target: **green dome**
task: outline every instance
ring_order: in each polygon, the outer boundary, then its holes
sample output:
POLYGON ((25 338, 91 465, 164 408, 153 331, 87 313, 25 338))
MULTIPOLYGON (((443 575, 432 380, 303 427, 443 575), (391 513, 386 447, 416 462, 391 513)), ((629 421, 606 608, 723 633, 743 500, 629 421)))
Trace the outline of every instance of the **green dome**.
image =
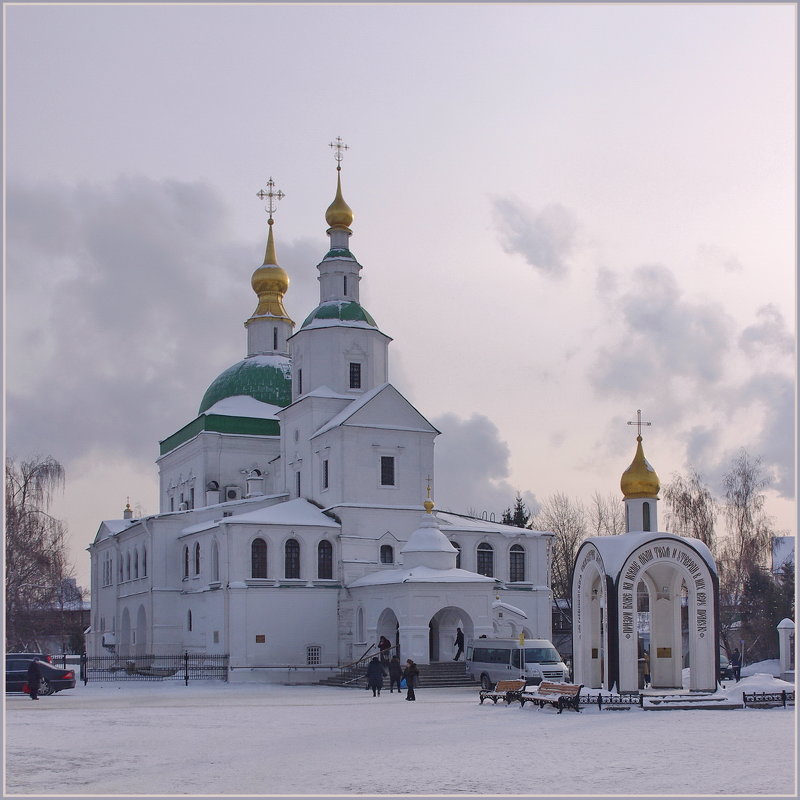
POLYGON ((376 328, 377 324, 371 316, 361 305, 354 301, 328 301, 319 306, 306 318, 301 327, 307 327, 317 321, 361 322, 376 328))
POLYGON ((227 369, 214 380, 205 393, 200 406, 198 414, 202 414, 222 399, 242 395, 251 397, 258 401, 280 407, 286 407, 291 401, 291 361, 288 357, 273 355, 261 355, 248 357, 227 369))

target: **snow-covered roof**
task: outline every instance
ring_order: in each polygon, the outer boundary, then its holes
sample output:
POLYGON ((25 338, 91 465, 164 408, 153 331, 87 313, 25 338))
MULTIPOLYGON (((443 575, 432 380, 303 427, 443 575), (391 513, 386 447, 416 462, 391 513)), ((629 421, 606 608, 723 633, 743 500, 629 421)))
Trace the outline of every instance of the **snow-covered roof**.
POLYGON ((504 602, 505 601, 495 600, 492 604, 492 609, 502 609, 516 614, 526 619, 528 618, 526 613, 517 607, 504 602))
POLYGON ((437 511, 436 515, 441 528, 447 528, 447 534, 457 531, 463 531, 491 533, 501 533, 509 537, 521 536, 555 536, 553 532, 532 530, 462 515, 444 511, 437 511))
POLYGON ((613 577, 619 574, 625 561, 632 552, 647 543, 665 539, 683 544, 694 549, 712 571, 716 573, 716 566, 715 561, 708 547, 700 540, 664 532, 635 532, 616 535, 586 538, 581 546, 589 543, 595 546, 601 556, 606 575, 613 577))
POLYGON ((237 395, 221 399, 202 413, 206 415, 216 415, 244 417, 266 419, 278 419, 275 415, 280 407, 262 402, 248 395, 237 395))
POLYGON ((442 570, 423 566, 408 569, 380 570, 361 577, 349 584, 348 588, 368 586, 407 583, 494 583, 495 579, 461 569, 454 568, 442 570))
POLYGON ((222 521, 228 524, 248 524, 310 526, 334 528, 340 528, 339 524, 315 505, 301 498, 296 499, 226 518, 222 521))
POLYGON ((315 432, 312 437, 317 436, 340 425, 387 387, 389 383, 384 383, 355 399, 343 410, 315 432))

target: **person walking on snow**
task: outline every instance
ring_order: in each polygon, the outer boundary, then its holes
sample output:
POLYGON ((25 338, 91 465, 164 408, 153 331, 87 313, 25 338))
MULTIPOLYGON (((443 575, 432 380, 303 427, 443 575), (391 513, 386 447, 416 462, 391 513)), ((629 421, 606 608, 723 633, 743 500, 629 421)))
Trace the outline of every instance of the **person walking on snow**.
POLYGON ((367 668, 367 689, 372 688, 373 697, 380 694, 383 684, 383 668, 377 656, 372 658, 367 668))
POLYGON ((458 661, 464 650, 464 635, 460 626, 457 630, 456 637, 453 645, 457 647, 456 657, 452 660, 458 661))
POLYGON ((400 684, 403 673, 399 658, 396 654, 390 660, 388 668, 390 683, 390 693, 393 693, 395 684, 399 695, 401 692, 400 684))
POLYGON ((39 666, 38 659, 33 659, 30 663, 27 670, 26 679, 27 684, 30 697, 33 700, 39 700, 38 693, 41 680, 41 672, 39 666))
POLYGON ((739 681, 741 677, 741 655, 739 649, 735 648, 730 658, 730 663, 735 681, 739 681))
POLYGON ((407 693, 406 700, 414 701, 415 699, 414 685, 419 675, 419 669, 413 660, 408 659, 406 663, 406 667, 403 674, 407 685, 407 693))

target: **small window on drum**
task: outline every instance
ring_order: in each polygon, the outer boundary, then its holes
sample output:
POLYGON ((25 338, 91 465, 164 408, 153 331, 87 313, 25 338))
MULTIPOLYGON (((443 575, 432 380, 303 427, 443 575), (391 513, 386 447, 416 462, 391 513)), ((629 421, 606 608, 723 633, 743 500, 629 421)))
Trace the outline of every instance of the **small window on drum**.
POLYGON ((383 544, 380 549, 380 563, 385 564, 394 564, 394 556, 393 547, 387 544, 383 544))

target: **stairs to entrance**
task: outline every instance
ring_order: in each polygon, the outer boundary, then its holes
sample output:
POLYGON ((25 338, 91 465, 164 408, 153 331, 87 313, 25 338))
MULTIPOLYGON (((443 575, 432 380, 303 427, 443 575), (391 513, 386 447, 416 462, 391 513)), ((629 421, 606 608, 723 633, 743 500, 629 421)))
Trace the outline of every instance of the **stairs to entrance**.
POLYGON ((691 693, 664 695, 644 694, 642 708, 647 711, 662 710, 690 709, 703 710, 727 710, 738 709, 742 707, 742 703, 723 696, 716 695, 709 693, 698 692, 691 693))
MULTIPOLYGON (((480 685, 466 674, 464 661, 449 661, 445 662, 433 662, 427 665, 418 665, 420 672, 419 685, 420 689, 465 686, 476 686, 480 685)), ((362 674, 355 681, 353 675, 340 675, 329 676, 319 682, 320 685, 335 686, 344 686, 364 689, 366 685, 366 677, 362 674)), ((388 678, 384 678, 384 688, 388 690, 388 678)))

